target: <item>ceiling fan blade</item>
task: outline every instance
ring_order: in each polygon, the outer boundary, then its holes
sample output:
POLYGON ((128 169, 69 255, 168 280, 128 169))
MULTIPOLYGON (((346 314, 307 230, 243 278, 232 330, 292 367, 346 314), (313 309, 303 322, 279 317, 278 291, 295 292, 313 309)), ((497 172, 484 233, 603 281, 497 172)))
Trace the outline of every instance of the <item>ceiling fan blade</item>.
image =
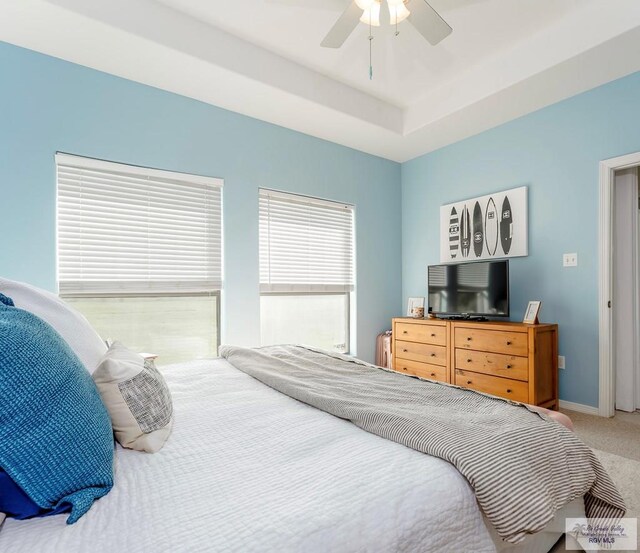
POLYGON ((357 5, 355 1, 352 1, 349 7, 343 13, 337 21, 321 43, 321 47, 332 48, 340 48, 353 31, 357 26, 361 17, 363 12, 357 5))
POLYGON ((427 40, 432 45, 436 45, 454 31, 439 14, 424 0, 411 0, 406 4, 411 13, 408 19, 413 25, 427 40))

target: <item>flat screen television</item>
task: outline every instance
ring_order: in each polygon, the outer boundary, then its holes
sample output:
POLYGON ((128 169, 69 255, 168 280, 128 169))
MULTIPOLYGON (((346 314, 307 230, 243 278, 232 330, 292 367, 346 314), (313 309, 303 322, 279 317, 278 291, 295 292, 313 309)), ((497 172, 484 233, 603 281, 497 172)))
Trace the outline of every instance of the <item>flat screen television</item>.
POLYGON ((509 263, 507 259, 498 261, 486 261, 428 266, 428 312, 437 315, 465 317, 509 317, 509 263))

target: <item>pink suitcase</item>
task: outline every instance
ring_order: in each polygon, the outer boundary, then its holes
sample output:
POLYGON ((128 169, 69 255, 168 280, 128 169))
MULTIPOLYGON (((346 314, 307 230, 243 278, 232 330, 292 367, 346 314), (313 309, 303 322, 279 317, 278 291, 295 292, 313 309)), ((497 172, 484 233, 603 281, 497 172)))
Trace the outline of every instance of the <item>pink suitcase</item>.
POLYGON ((382 367, 388 368, 392 368, 392 360, 391 343, 392 331, 387 331, 378 335, 376 341, 376 355, 375 364, 382 367))

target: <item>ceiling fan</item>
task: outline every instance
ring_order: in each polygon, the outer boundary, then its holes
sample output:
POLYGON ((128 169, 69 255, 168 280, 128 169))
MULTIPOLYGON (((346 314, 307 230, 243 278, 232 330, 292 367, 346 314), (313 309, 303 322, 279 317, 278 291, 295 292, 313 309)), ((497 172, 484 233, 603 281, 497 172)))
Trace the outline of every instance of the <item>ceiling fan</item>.
POLYGON ((371 27, 380 25, 380 18, 381 4, 385 1, 388 8, 389 21, 393 25, 397 25, 406 19, 418 30, 431 45, 436 45, 454 31, 446 22, 425 0, 353 0, 334 25, 321 43, 321 47, 332 48, 340 48, 357 26, 359 22, 365 23, 371 27))

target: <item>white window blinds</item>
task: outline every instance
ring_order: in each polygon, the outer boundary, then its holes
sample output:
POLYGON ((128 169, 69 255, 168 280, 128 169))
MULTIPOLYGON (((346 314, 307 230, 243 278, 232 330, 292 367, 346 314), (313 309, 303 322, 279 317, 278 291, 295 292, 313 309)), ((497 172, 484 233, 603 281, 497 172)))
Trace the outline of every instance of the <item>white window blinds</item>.
POLYGON ((221 257, 221 202, 222 180, 118 164, 57 153, 58 279, 61 294, 207 292, 219 290, 222 284, 221 257))
POLYGON ((260 243, 260 288, 262 292, 350 292, 354 285, 354 242, 353 238, 354 216, 353 206, 290 194, 264 190, 260 191, 259 205, 260 243))

